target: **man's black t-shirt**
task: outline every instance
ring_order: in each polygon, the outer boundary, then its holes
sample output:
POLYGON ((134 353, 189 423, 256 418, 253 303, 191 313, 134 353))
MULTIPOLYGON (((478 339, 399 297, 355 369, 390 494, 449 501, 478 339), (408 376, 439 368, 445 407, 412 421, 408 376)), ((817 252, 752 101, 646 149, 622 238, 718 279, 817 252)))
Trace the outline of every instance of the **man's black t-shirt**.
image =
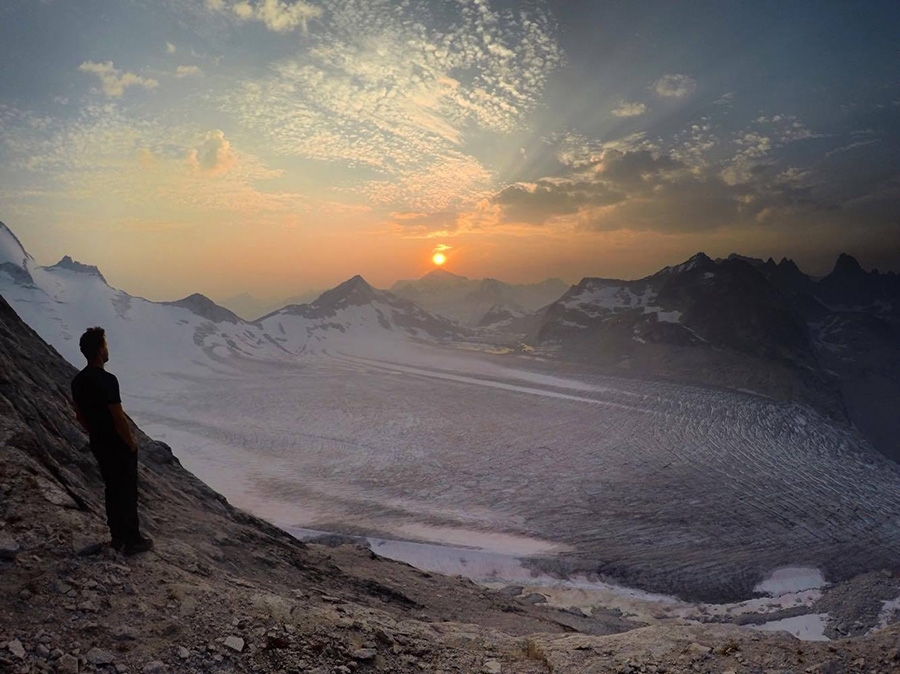
POLYGON ((88 427, 91 445, 96 449, 126 446, 115 428, 109 405, 121 403, 118 381, 115 376, 98 367, 88 366, 72 380, 72 396, 88 427))

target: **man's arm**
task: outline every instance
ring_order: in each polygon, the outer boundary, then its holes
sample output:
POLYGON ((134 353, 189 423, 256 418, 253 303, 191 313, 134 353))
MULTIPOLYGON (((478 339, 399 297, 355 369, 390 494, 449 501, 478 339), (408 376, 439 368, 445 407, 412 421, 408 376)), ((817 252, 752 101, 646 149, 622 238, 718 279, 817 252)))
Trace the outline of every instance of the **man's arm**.
POLYGON ((108 406, 112 416, 115 429, 120 437, 130 449, 133 453, 137 451, 137 446, 131 431, 128 421, 121 403, 116 403, 108 406))
POLYGON ((77 420, 81 426, 85 431, 89 433, 89 429, 86 421, 82 413, 80 408, 77 403, 73 401, 73 405, 75 412, 77 420))

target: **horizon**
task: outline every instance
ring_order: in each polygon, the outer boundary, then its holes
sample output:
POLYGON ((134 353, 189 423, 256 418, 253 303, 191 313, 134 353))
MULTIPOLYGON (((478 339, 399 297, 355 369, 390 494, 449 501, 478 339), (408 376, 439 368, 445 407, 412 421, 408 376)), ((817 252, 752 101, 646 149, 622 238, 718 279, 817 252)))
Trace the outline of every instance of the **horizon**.
MULTIPOLYGON (((358 277, 376 289, 390 291, 397 283, 418 281, 432 275, 445 274, 475 282, 494 280, 514 286, 535 285, 550 281, 558 280, 571 287, 575 286, 587 279, 600 279, 630 281, 643 279, 668 267, 679 265, 699 255, 705 255, 715 261, 725 260, 733 256, 766 262, 771 260, 778 264, 784 261, 793 262, 806 275, 814 280, 822 278, 832 272, 840 257, 846 255, 855 260, 866 273, 898 273, 893 270, 880 269, 866 265, 851 253, 840 252, 830 267, 820 274, 812 274, 794 259, 786 256, 772 256, 762 257, 748 256, 736 251, 723 255, 710 255, 705 251, 698 251, 685 258, 669 262, 647 274, 631 278, 619 278, 607 276, 587 275, 572 281, 559 277, 550 277, 518 283, 493 276, 474 278, 450 270, 444 264, 434 265, 420 276, 411 278, 397 278, 385 285, 374 284, 364 274, 358 273, 339 280, 324 288, 301 289, 289 295, 266 297, 260 297, 245 291, 226 297, 217 297, 195 288, 173 297, 152 297, 134 293, 110 281, 100 266, 65 254, 54 262, 43 263, 34 256, 15 231, 0 219, 0 227, 5 227, 40 267, 53 267, 68 258, 78 264, 96 268, 103 277, 107 284, 132 296, 155 302, 174 302, 186 299, 194 295, 201 295, 226 308, 236 301, 246 298, 260 304, 278 305, 274 310, 293 304, 311 303, 323 293, 358 277), (291 301, 301 297, 310 297, 302 303, 291 301)), ((235 309, 230 309, 236 313, 241 314, 235 309)))
POLYGON ((90 10, 63 3, 19 1, 2 10, 0 54, 10 66, 0 73, 0 218, 13 224, 27 249, 43 263, 67 255, 100 267, 113 284, 154 300, 200 292, 211 297, 290 297, 305 289, 327 288, 359 272, 378 287, 427 274, 433 253, 446 255, 446 267, 463 276, 529 283, 558 276, 569 284, 585 277, 636 279, 701 250, 715 258, 731 254, 792 259, 810 275, 825 275, 840 252, 849 252, 867 268, 900 272, 900 68, 891 27, 900 23, 900 5, 873 1, 864 13, 839 4, 812 6, 765 2, 742 6, 702 3, 676 9, 661 0, 634 5, 539 0, 523 8, 506 0, 463 0, 459 3, 224 0, 176 0, 163 4, 101 0, 90 10))

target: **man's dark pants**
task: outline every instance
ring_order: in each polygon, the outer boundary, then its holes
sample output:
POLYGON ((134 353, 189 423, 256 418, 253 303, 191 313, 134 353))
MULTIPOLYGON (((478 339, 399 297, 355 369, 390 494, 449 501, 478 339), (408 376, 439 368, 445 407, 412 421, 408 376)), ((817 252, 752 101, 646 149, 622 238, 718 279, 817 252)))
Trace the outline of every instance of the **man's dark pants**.
POLYGON ((92 451, 99 465, 105 484, 105 501, 107 520, 113 543, 133 543, 141 540, 137 509, 138 490, 137 481, 137 454, 122 445, 104 445, 97 447, 92 446, 92 451))

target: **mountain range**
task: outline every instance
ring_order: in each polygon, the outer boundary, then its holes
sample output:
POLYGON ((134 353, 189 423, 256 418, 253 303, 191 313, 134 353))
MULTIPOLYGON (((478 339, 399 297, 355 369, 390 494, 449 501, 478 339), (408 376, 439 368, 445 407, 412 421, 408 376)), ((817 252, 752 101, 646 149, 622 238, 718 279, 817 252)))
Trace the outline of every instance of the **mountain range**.
MULTIPOLYGON (((898 581, 889 571, 870 573, 829 589, 819 601, 841 627, 863 636, 826 643, 801 642, 788 635, 714 623, 724 618, 703 608, 704 623, 687 621, 667 604, 651 617, 632 613, 637 603, 630 594, 626 604, 592 604, 590 610, 564 608, 577 599, 567 598, 552 608, 541 594, 523 594, 521 585, 495 590, 386 559, 352 539, 306 543, 237 508, 182 467, 170 448, 133 427, 138 446, 142 527, 156 539, 155 551, 129 559, 107 547, 102 497, 103 481, 69 406, 67 388, 76 371, 0 298, 0 363, 2 367, 0 485, 0 671, 272 672, 430 671, 461 672, 790 671, 798 662, 811 671, 895 671, 900 659, 896 646, 900 627, 879 622, 879 607, 896 594, 898 581)), ((16 256, 4 274, 22 284, 53 279, 16 256)), ((798 607, 781 608, 782 597, 761 599, 769 608, 742 617, 790 621, 798 607)), ((169 307, 169 311, 190 312, 194 307, 169 307)))
POLYGON ((198 293, 174 302, 151 302, 111 287, 97 268, 65 257, 53 266, 38 266, 9 228, 0 223, 0 292, 42 337, 73 363, 81 363, 76 340, 87 325, 103 325, 111 335, 126 375, 185 373, 220 367, 223 357, 290 359, 325 351, 389 350, 401 359, 404 347, 416 342, 444 345, 491 343, 525 344, 539 355, 630 376, 668 378, 684 382, 736 389, 808 405, 836 420, 857 426, 878 450, 900 461, 900 420, 894 411, 900 396, 900 277, 893 273, 865 272, 851 256, 841 255, 831 273, 818 280, 803 274, 792 260, 764 260, 733 255, 716 261, 702 253, 637 281, 586 278, 570 288, 556 278, 532 285, 511 285, 493 279, 473 280, 438 269, 418 280, 397 281, 390 291, 375 289, 358 275, 307 303, 287 305, 250 323, 198 293))
POLYGON ((87 326, 100 325, 106 329, 123 371, 126 375, 179 373, 186 374, 214 367, 226 357, 289 359, 325 348, 372 348, 411 340, 438 341, 462 338, 464 330, 448 320, 431 315, 407 300, 374 288, 358 275, 324 294, 310 304, 288 305, 252 323, 198 293, 172 302, 152 302, 111 287, 97 268, 76 262, 67 256, 52 266, 39 266, 8 227, 0 222, 0 293, 13 305, 26 322, 73 364, 83 362, 76 342, 87 326))
POLYGON ((892 411, 900 400, 900 277, 893 273, 865 272, 851 256, 841 255, 832 272, 818 281, 802 273, 792 260, 760 260, 733 255, 716 261, 700 253, 685 262, 634 282, 587 277, 543 311, 526 341, 555 352, 559 357, 638 373, 731 388, 742 388, 782 400, 795 400, 857 425, 877 448, 895 460, 900 459, 900 424, 892 411))
POLYGON ((504 312, 517 313, 534 312, 559 298, 570 287, 559 279, 553 278, 535 284, 513 285, 491 278, 476 280, 457 275, 442 269, 437 269, 416 280, 399 280, 391 288, 391 292, 416 303, 432 313, 445 316, 465 325, 474 326, 490 324, 489 316, 504 312))

